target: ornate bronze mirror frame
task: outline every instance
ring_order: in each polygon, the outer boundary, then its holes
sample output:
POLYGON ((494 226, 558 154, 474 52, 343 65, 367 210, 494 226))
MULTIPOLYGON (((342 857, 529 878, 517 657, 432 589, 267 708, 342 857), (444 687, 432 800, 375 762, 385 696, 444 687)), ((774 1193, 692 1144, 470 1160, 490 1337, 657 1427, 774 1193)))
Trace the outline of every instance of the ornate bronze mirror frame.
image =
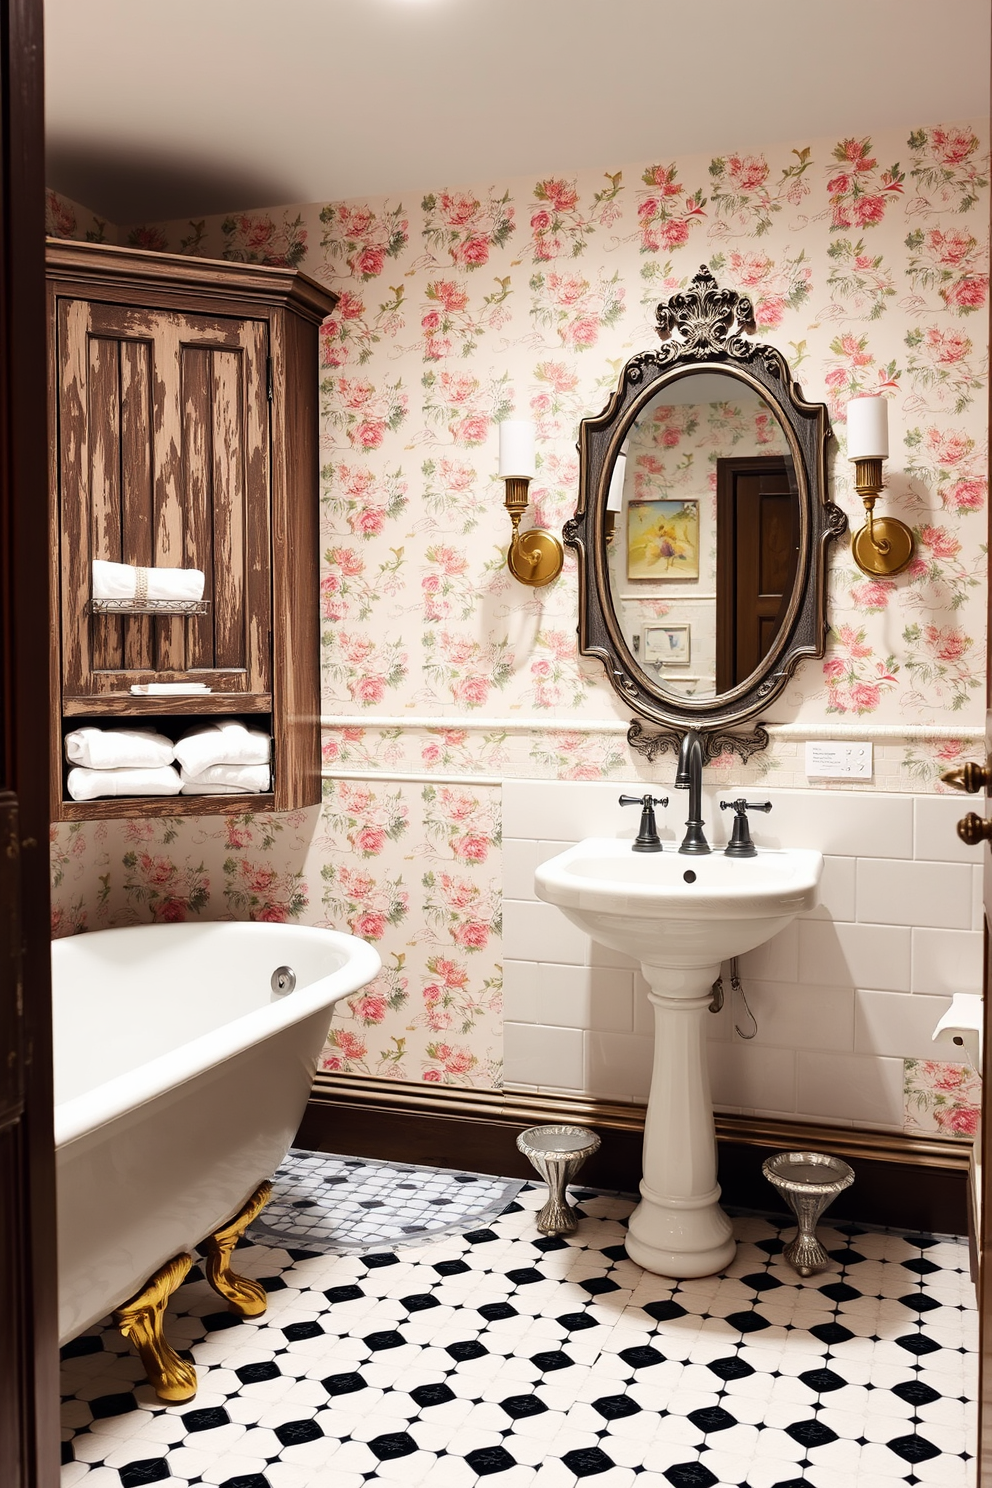
POLYGON ((731 732, 763 709, 781 692, 802 658, 823 656, 827 629, 826 596, 827 545, 847 528, 846 514, 828 499, 825 460, 826 441, 831 437, 825 404, 806 402, 783 355, 774 347, 746 339, 755 326, 752 301, 732 290, 720 288, 704 265, 687 290, 658 305, 656 319, 661 346, 630 358, 606 410, 581 422, 579 496, 576 515, 565 524, 564 541, 577 552, 579 575, 579 651, 602 661, 615 692, 639 715, 663 728, 652 736, 634 719, 629 736, 632 746, 651 756, 674 746, 688 730, 700 733, 707 758, 730 746, 745 758, 768 741, 763 727, 746 736, 731 732), (733 377, 766 403, 779 422, 792 456, 798 500, 798 539, 792 591, 785 597, 777 635, 755 670, 732 688, 708 697, 679 696, 658 683, 634 655, 623 632, 611 592, 608 559, 607 501, 616 462, 636 421, 663 387, 700 372, 733 377))

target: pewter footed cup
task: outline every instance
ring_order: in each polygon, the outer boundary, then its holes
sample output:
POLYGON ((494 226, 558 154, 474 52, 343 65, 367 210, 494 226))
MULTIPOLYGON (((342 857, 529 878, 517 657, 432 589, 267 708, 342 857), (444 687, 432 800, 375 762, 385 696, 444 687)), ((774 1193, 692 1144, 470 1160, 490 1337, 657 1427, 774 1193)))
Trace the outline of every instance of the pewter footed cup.
POLYGON ((517 1147, 528 1159, 548 1186, 549 1198, 537 1217, 537 1228, 546 1235, 570 1234, 576 1231, 578 1222, 575 1208, 567 1202, 565 1192, 567 1185, 574 1181, 584 1161, 600 1147, 600 1139, 596 1134, 582 1127, 567 1125, 550 1125, 528 1128, 517 1137, 517 1147))
POLYGON ((854 1173, 850 1166, 839 1158, 811 1152, 784 1152, 767 1159, 762 1166, 763 1175, 782 1193, 797 1218, 798 1234, 783 1251, 784 1258, 803 1278, 829 1266, 829 1257, 815 1234, 816 1225, 833 1199, 854 1181, 854 1173))

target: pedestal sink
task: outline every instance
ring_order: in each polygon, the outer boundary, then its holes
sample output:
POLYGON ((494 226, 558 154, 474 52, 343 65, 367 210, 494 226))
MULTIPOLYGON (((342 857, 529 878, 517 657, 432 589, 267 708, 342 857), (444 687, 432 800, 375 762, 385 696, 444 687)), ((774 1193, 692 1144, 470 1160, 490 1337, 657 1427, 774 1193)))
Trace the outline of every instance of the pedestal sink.
POLYGON ((721 962, 755 948, 786 927, 798 913, 815 907, 823 857, 816 851, 796 849, 760 850, 754 858, 732 859, 717 850, 707 856, 688 856, 670 848, 656 853, 634 853, 628 840, 588 838, 542 865, 535 873, 536 893, 596 940, 640 960, 655 1012, 654 1064, 645 1127, 641 1200, 630 1219, 626 1249, 633 1260, 652 1272, 683 1279, 723 1270, 736 1250, 729 1220, 719 1205, 714 1129, 706 1057, 705 1021, 721 962))

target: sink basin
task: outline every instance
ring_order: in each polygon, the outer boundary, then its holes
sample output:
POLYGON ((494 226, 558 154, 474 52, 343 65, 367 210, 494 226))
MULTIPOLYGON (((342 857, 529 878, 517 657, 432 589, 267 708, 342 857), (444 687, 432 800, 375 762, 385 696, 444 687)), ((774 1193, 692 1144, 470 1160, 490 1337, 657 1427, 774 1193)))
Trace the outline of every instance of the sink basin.
POLYGON ((812 850, 760 850, 754 858, 730 858, 717 850, 708 856, 686 856, 671 847, 660 853, 634 853, 628 840, 589 838, 537 868, 534 884, 539 897, 560 907, 568 918, 602 943, 658 965, 684 967, 713 964, 755 948, 784 928, 796 914, 815 907, 823 856, 812 850))
POLYGON ((706 1057, 705 1022, 722 962, 757 947, 786 927, 797 914, 816 907, 822 864, 821 853, 805 849, 759 850, 754 858, 729 858, 718 850, 707 856, 680 854, 673 846, 659 853, 634 853, 628 840, 589 838, 540 866, 535 873, 535 891, 593 938, 640 960, 655 1013, 654 1066, 645 1124, 641 1201, 630 1218, 626 1249, 635 1262, 659 1274, 684 1278, 719 1272, 733 1259, 735 1248, 730 1222, 720 1207, 716 1170, 716 1150, 706 1057))

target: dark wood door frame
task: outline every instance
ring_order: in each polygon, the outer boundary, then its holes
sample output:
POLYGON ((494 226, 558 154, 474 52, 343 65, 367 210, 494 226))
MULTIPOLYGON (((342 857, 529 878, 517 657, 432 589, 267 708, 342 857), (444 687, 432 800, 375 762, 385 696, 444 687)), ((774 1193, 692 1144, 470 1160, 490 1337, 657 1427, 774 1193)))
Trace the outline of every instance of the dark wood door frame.
MULTIPOLYGON (((992 848, 982 846, 985 947, 983 981, 984 1003, 983 1092, 980 1141, 982 1157, 979 1192, 976 1196, 980 1235, 976 1247, 978 1266, 977 1284, 979 1317, 978 1448, 978 1488, 992 1488, 992 1175, 989 1168, 989 1156, 992 1151, 992 1021, 990 1017, 990 927, 992 923, 992 848)), ((987 669, 985 758, 987 770, 992 760, 992 658, 990 654, 987 669)), ((992 641, 992 595, 990 591, 986 619, 986 642, 992 641)), ((992 786, 986 786, 984 817, 992 816, 992 786)), ((990 381, 987 393, 988 421, 992 429, 992 385, 990 381)), ((987 510, 987 529, 992 543, 992 510, 987 510)), ((989 325, 992 332, 992 307, 990 303, 989 325)), ((990 451, 989 474, 992 478, 992 455, 990 451)))
POLYGON ((7 1044, 0 1052, 5 1072, 0 1098, 0 1477, 4 1488, 57 1488, 59 1468, 56 1248, 52 1100, 49 875, 48 852, 49 654, 44 221, 43 0, 8 0, 0 9, 0 578, 0 763, 3 933, 0 937, 0 1031, 7 1044))
MULTIPOLYGON (((762 540, 764 529, 760 521, 746 527, 742 517, 743 496, 737 484, 740 477, 766 476, 772 489, 776 483, 784 488, 774 495, 785 495, 792 487, 787 459, 781 455, 768 454, 753 456, 731 456, 716 460, 716 692, 730 691, 752 673, 777 636, 785 600, 775 614, 773 634, 768 645, 760 644, 762 600, 769 619, 773 612, 768 610, 768 596, 761 596, 755 609, 746 603, 741 564, 749 566, 756 580, 764 571, 762 540)), ((792 534, 789 540, 793 550, 789 575, 782 586, 784 594, 790 594, 795 582, 799 517, 797 496, 792 511, 792 534)))

